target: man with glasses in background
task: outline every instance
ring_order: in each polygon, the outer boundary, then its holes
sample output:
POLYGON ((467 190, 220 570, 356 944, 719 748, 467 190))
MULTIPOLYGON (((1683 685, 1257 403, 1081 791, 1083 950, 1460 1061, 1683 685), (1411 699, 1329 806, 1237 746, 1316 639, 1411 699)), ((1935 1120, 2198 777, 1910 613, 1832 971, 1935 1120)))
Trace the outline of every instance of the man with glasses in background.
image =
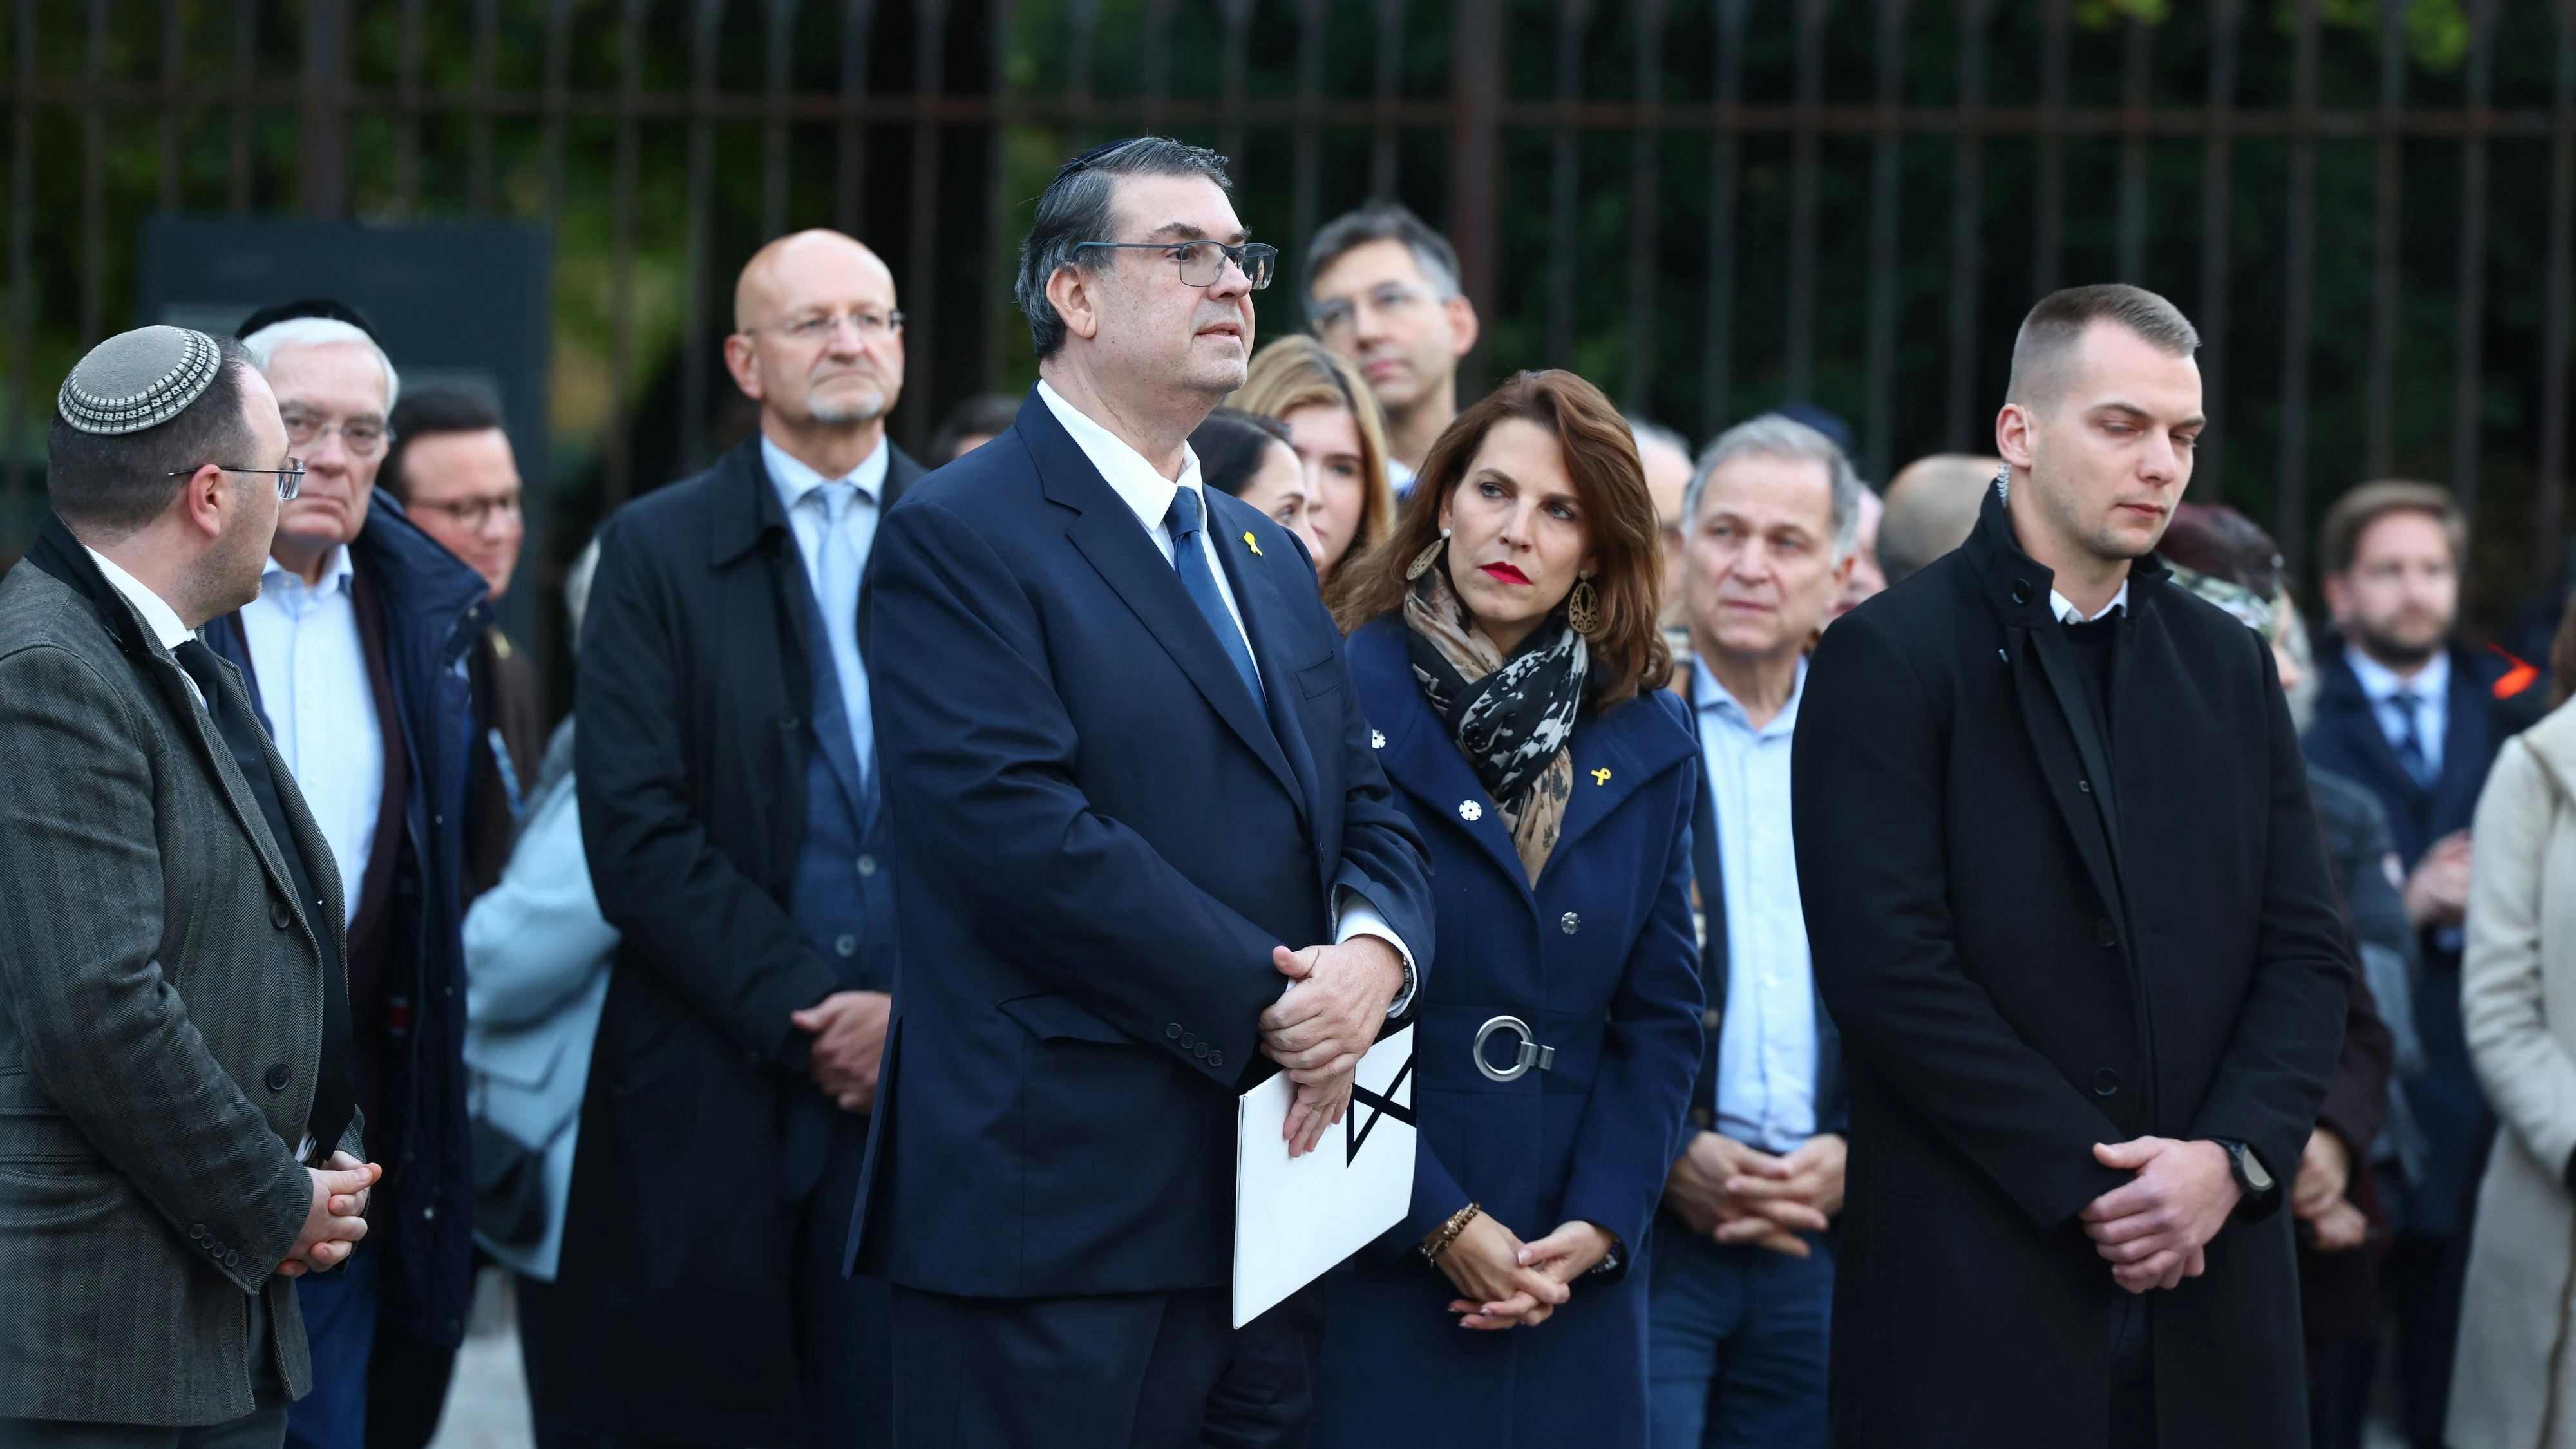
POLYGON ((870 696, 887 674, 922 667, 911 655, 863 655, 864 578, 881 517, 922 471, 886 435, 905 380, 904 330, 892 273, 852 237, 815 229, 770 242, 740 272, 725 359, 737 387, 759 407, 759 428, 706 471, 627 505, 606 523, 581 646, 575 753, 579 819, 601 914, 621 933, 578 1129, 556 1282, 525 1282, 522 1320, 540 1443, 562 1445, 811 1445, 863 1449, 886 1442, 890 1398, 885 1285, 843 1274, 897 968, 893 884, 870 696))
POLYGON ((316 1389, 289 1414, 288 1443, 313 1449, 421 1449, 436 1428, 472 1289, 472 1174, 464 1101, 460 853, 469 815, 465 796, 474 711, 461 661, 483 632, 485 584, 374 489, 400 381, 362 317, 343 304, 317 300, 263 310, 242 323, 243 345, 274 391, 291 450, 307 467, 299 495, 284 507, 256 601, 207 624, 206 643, 240 668, 252 703, 314 814, 343 884, 356 1099, 386 1179, 369 1212, 375 1230, 343 1271, 312 1279, 301 1296, 316 1389))
MULTIPOLYGON (((414 524, 482 576, 496 605, 510 589, 524 537, 522 484, 498 409, 480 392, 448 385, 405 393, 391 414, 392 440, 379 471, 379 484, 401 503, 414 524)), ((547 741, 544 688, 532 663, 493 621, 481 632, 467 664, 475 712, 463 892, 466 905, 496 884, 507 861, 525 797, 533 788, 547 741)))
POLYGON ((1479 322, 1472 303, 1460 292, 1458 257, 1449 243, 1401 204, 1375 200, 1322 226, 1314 235, 1306 255, 1307 311, 1316 337, 1358 366, 1389 417, 1390 483, 1400 494, 1409 493, 1416 468, 1458 412, 1455 367, 1479 339, 1479 322))

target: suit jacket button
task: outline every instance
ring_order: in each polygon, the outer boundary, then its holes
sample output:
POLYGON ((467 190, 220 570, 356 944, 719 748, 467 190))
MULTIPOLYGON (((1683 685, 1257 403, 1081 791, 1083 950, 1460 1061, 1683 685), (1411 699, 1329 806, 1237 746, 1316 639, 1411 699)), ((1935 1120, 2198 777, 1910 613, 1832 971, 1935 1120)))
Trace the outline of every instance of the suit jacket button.
POLYGON ((284 930, 290 926, 290 917, 287 905, 283 899, 271 896, 271 917, 274 928, 284 930))
POLYGON ((837 937, 834 943, 834 948, 837 954, 845 959, 854 958, 858 952, 859 942, 855 935, 845 933, 837 937))
POLYGON ((224 1254, 224 1260, 227 1267, 233 1267, 238 1266, 238 1251, 234 1249, 227 1249, 224 1254))
POLYGON ((1221 1050, 1211 1050, 1207 1057, 1208 1065, 1220 1068, 1224 1065, 1224 1055, 1221 1050))
POLYGON ((1580 927, 1580 918, 1577 912, 1568 911, 1560 918, 1560 927, 1563 933, 1570 936, 1577 933, 1580 927))
POLYGON ((206 1230, 202 1224, 192 1224, 189 1233, 192 1241, 201 1243, 205 1240, 206 1230))
POLYGON ((265 1074, 265 1083, 272 1092, 284 1091, 290 1082, 290 1071, 287 1065, 279 1063, 270 1065, 265 1074))
POLYGON ((2028 581, 2016 579, 2013 584, 2010 592, 2013 602, 2017 604, 2027 604, 2034 593, 2028 581))
POLYGON ((1723 1015, 1720 1009, 1712 1007, 1704 1010, 1702 1014, 1703 1027, 1709 1031, 1718 1031, 1722 1025, 1723 1015))
POLYGON ((2121 1085, 2121 1079, 2115 1071, 2106 1067, 2098 1070, 2092 1075, 2091 1086, 2095 1095, 2106 1098, 2116 1095, 2121 1085))
POLYGON ((1704 1130, 1714 1126, 1714 1114, 1712 1109, 1703 1106, 1691 1109, 1690 1117, 1694 1124, 1704 1130))
POLYGON ((2100 946, 2107 948, 2115 946, 2117 939, 2116 932, 2112 923, 2105 919, 2097 922, 2095 934, 2095 939, 2100 946))
POLYGON ((857 873, 863 877, 871 877, 878 871, 878 862, 872 854, 862 854, 857 858, 856 865, 857 873))
POLYGON ((1183 1033, 1183 1028, 1177 1023, 1171 1023, 1166 1026, 1166 1036, 1170 1039, 1178 1039, 1183 1033))
POLYGON ((1203 1061, 1209 1057, 1211 1049, 1203 1042, 1193 1044, 1192 1049, 1193 1055, 1203 1061))

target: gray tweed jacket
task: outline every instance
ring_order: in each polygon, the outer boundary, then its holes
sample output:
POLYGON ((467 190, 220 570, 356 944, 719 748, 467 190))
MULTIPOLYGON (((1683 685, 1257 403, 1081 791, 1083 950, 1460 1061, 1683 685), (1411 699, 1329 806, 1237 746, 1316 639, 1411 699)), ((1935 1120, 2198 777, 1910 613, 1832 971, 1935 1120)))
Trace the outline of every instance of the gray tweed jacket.
MULTIPOLYGON (((320 1060, 324 1003, 322 956, 255 799, 179 666, 120 595, 92 599, 26 561, 0 579, 0 1415, 169 1426, 214 1424, 252 1412, 251 1295, 265 1297, 277 1370, 293 1396, 310 1390, 309 1356, 292 1280, 274 1276, 310 1209, 310 1177, 292 1155, 309 1113, 320 1060)), ((288 821, 337 932, 344 900, 330 851, 273 747, 268 758, 288 821)), ((239 677, 225 664, 225 685, 249 708, 239 677)), ((358 1151, 356 1124, 340 1145, 358 1151)))

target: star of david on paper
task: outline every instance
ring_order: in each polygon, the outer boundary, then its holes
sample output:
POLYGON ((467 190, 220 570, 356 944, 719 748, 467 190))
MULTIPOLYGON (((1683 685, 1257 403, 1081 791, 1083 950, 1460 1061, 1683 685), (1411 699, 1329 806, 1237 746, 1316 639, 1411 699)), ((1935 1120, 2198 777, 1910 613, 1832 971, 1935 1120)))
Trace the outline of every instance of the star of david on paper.
POLYGON ((1344 1117, 1346 1144, 1346 1166, 1356 1159, 1356 1155, 1381 1116, 1390 1116, 1406 1126, 1416 1125, 1413 1108, 1393 1100, 1394 1094, 1402 1088, 1414 1065, 1415 1058, 1409 1055, 1390 1082, 1386 1093, 1382 1095, 1354 1084, 1353 1091, 1355 1105, 1344 1117), (1360 1106, 1372 1108, 1364 1124, 1361 1120, 1360 1106))

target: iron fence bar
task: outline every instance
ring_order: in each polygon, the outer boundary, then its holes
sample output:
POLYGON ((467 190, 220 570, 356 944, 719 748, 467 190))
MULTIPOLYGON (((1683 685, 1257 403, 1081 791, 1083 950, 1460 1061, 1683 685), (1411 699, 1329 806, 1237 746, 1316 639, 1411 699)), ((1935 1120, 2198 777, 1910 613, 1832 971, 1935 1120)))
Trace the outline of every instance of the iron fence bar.
POLYGON ((2142 7, 2131 8, 2124 29, 2123 82, 2123 117, 2117 221, 2117 265, 2119 278, 2134 285, 2144 285, 2148 205, 2147 134, 2145 123, 2151 92, 2152 31, 2142 7))
MULTIPOLYGON (((1010 233, 1010 202, 1006 164, 1006 133, 1015 120, 1009 73, 1010 40, 1016 31, 1016 0, 990 0, 990 71, 987 87, 994 104, 994 119, 986 131, 987 197, 984 255, 999 259, 1004 279, 1011 273, 1005 239, 1010 233)), ((979 308, 977 389, 988 393, 999 389, 1007 279, 1000 285, 978 286, 979 308)))
POLYGON ((2042 0, 2042 124, 2038 132, 2033 265, 2034 296, 2045 296, 2060 287, 2062 269, 2066 120, 2069 111, 2068 98, 2070 28, 2068 0, 2042 0))
MULTIPOLYGON (((1547 261, 1545 273, 1546 323, 1545 363, 1553 367, 1571 367, 1574 353, 1574 309, 1580 157, 1578 131, 1562 123, 1553 130, 1547 261)), ((1560 105, 1569 111, 1580 98, 1585 23, 1589 8, 1587 0, 1557 0, 1556 95, 1560 105)))
POLYGON ((1375 0, 1376 39, 1373 105, 1369 123, 1371 127, 1371 197, 1393 198, 1397 181, 1399 153, 1393 114, 1400 100, 1402 41, 1410 0, 1375 0))
MULTIPOLYGON (((104 281, 106 112, 95 103, 82 106, 81 223, 82 248, 79 289, 79 343, 84 349, 101 338, 104 281)), ((109 0, 90 0, 86 8, 87 22, 84 76, 94 86, 105 78, 109 23, 109 0)))
MULTIPOLYGON (((229 164, 228 209, 235 214, 248 213, 252 198, 253 158, 251 141, 253 93, 257 63, 258 0, 232 0, 233 21, 231 83, 227 97, 229 105, 229 164)), ((31 90, 38 85, 31 69, 21 84, 31 90)))
POLYGON ((2224 423, 2231 410, 2227 385, 2230 303, 2232 143, 2227 124, 2232 115, 2238 72, 2238 42, 2245 0, 2212 0, 2210 57, 2206 102, 2211 129, 2204 143, 2199 319, 2205 411, 2211 422, 2197 446, 2194 480, 2213 500, 2224 496, 2221 456, 2228 443, 2224 423))
POLYGON ((1953 161, 1953 202, 1950 233, 1947 390, 1944 413, 1945 444, 1954 452, 1982 451, 1974 436, 1982 195, 1987 35, 1992 0, 1960 0, 1957 121, 1953 161))
MULTIPOLYGON (((841 77, 832 119, 837 121, 836 179, 837 191, 835 215, 839 230, 858 237, 866 220, 863 193, 866 178, 865 119, 876 0, 844 0, 841 58, 841 77)), ((1077 7, 1089 4, 1091 0, 1076 0, 1077 7)))
POLYGON ((794 35, 801 0, 770 0, 766 8, 766 35, 761 214, 760 235, 764 242, 785 233, 791 176, 788 102, 793 92, 794 35))
POLYGON ((1065 100, 1068 134, 1062 147, 1066 156, 1078 155, 1092 144, 1091 115, 1095 99, 1096 42, 1099 0, 1068 0, 1067 94, 1065 100))
POLYGON ((619 110, 615 130, 611 209, 610 420, 602 451, 603 514, 612 513, 633 494, 631 415, 628 393, 632 373, 636 207, 640 165, 640 123, 634 101, 643 91, 643 31, 653 0, 622 0, 619 36, 619 110))
POLYGON ((304 80, 302 91, 302 153, 301 200, 307 216, 336 219, 346 207, 346 90, 348 83, 347 0, 306 0, 304 80))
POLYGON ((180 96, 184 88, 185 18, 180 0, 162 0, 161 97, 157 124, 158 169, 158 205, 165 210, 177 210, 182 203, 183 166, 180 157, 180 96))
MULTIPOLYGON (((2314 248, 2315 139, 2299 134, 2290 141, 2282 323, 2283 351, 2274 535, 2291 578, 2300 577, 2306 554, 2307 428, 2311 310, 2311 270, 2314 248)), ((2293 105, 2302 111, 2314 107, 2318 90, 2318 0, 2294 0, 2293 105)))
MULTIPOLYGON (((1499 137, 1504 84, 1501 42, 1504 0, 1455 0, 1450 43, 1453 65, 1450 209, 1445 228, 1459 250, 1463 287, 1481 319, 1498 317, 1494 241, 1499 137)), ((1483 332, 1463 363, 1463 384, 1469 393, 1482 393, 1489 354, 1488 337, 1483 332)))
MULTIPOLYGON (((2480 493, 2481 431, 2483 420, 2483 350, 2490 157, 2484 140, 2473 136, 2462 141, 2452 449, 2451 458, 2452 483, 2463 514, 2474 527, 2480 493)), ((2466 76, 2466 103, 2470 110, 2485 108, 2491 97, 2495 31, 2500 7, 2495 0, 2470 0, 2471 41, 2466 76)))
MULTIPOLYGON (((414 213, 418 199, 419 178, 422 27, 424 0, 402 0, 397 23, 395 185, 395 214, 408 220, 414 213)), ((478 12, 493 0, 477 0, 478 12)), ((489 124, 488 119, 478 118, 480 126, 489 124)), ((474 210, 469 186, 469 210, 474 210)))
POLYGON ((1741 110, 1743 38, 1750 0, 1716 0, 1716 88, 1710 119, 1715 131, 1711 152, 1708 299, 1704 341, 1702 434, 1711 438, 1726 426, 1732 417, 1732 370, 1735 288, 1736 217, 1740 162, 1738 134, 1741 110))
POLYGON ((1176 0, 1144 0, 1145 21, 1143 51, 1144 62, 1143 115, 1146 131, 1160 133, 1166 129, 1170 86, 1170 33, 1176 0))
POLYGON ((2404 116, 2407 78, 2406 19, 2411 0, 2380 0, 2378 123, 2373 227, 2372 322, 2367 368, 2368 403, 2365 422, 2364 471, 2370 477, 2384 477, 2391 468, 2396 356, 2398 341, 2403 232, 2404 142, 2399 123, 2404 116))
POLYGON ((5 469, 5 501, 9 506, 6 522, 12 535, 25 499, 26 485, 29 351, 32 345, 36 281, 32 263, 33 184, 35 107, 28 97, 36 67, 37 0, 19 0, 15 16, 16 68, 21 94, 12 109, 11 201, 9 231, 10 292, 8 306, 9 350, 6 411, 6 446, 0 469, 5 469))
MULTIPOLYGON (((706 463, 706 417, 709 389, 708 364, 715 156, 714 121, 700 109, 687 125, 683 310, 680 338, 680 399, 678 435, 679 473, 697 472, 706 463)), ((691 93, 694 100, 712 100, 718 91, 717 65, 727 0, 695 0, 691 7, 691 93)))
POLYGON ((1880 0, 1877 7, 1878 101, 1883 123, 1873 145, 1870 215, 1870 268, 1865 349, 1864 414, 1862 468, 1865 476, 1884 485, 1892 457, 1897 285, 1897 245, 1901 200, 1901 144, 1895 114, 1902 102, 1909 0, 1880 0))
POLYGON ((570 22, 573 0, 547 0, 542 82, 541 164, 544 192, 544 218, 550 236, 559 248, 565 196, 565 152, 569 85, 570 22))
MULTIPOLYGON (((942 302, 937 283, 937 242, 939 226, 941 124, 935 116, 926 115, 912 127, 909 257, 903 289, 925 316, 936 318, 942 302)), ((948 0, 915 0, 915 95, 934 98, 943 93, 948 0)), ((907 377, 918 380, 919 397, 926 402, 935 394, 937 342, 944 326, 935 320, 928 326, 906 330, 907 377)), ((928 407, 916 408, 906 420, 906 445, 917 455, 926 450, 933 421, 928 407)), ((1169 0, 1148 0, 1168 6, 1169 0)))
POLYGON ((2544 280, 2540 463, 2535 512, 2536 580, 2544 587, 2557 576, 2562 562, 2567 464, 2569 319, 2572 254, 2576 254, 2576 0, 2558 0, 2557 13, 2555 84, 2556 130, 2552 140, 2548 239, 2544 280))
POLYGON ((1824 29, 1831 0, 1798 0, 1795 61, 1797 124, 1792 134, 1789 254, 1787 258, 1787 347, 1783 393, 1789 401, 1807 401, 1813 394, 1816 307, 1820 148, 1816 114, 1822 104, 1824 29))
MULTIPOLYGON (((467 214, 477 218, 489 215, 493 207, 494 177, 494 122, 488 104, 494 81, 498 39, 498 0, 475 0, 471 66, 471 94, 481 103, 473 108, 469 123, 468 189, 467 214)), ((405 146, 412 152, 407 161, 415 176, 423 89, 419 80, 425 0, 405 0, 404 29, 405 146)), ((403 204, 407 213, 415 202, 410 182, 406 182, 403 204)))
MULTIPOLYGON (((1660 219, 1659 132, 1643 127, 1631 135, 1630 152, 1632 195, 1629 223, 1627 373, 1624 395, 1631 409, 1648 410, 1654 346, 1660 219)), ((1641 103, 1661 102, 1664 28, 1667 16, 1666 0, 1637 0, 1636 92, 1641 103)))
POLYGON ((1247 94, 1249 28, 1256 0, 1217 0, 1222 29, 1220 49, 1220 103, 1223 117, 1219 130, 1217 151, 1228 158, 1240 160, 1244 139, 1243 109, 1247 94))
POLYGON ((1313 279, 1306 273, 1306 256, 1314 233, 1321 223, 1321 137, 1318 119, 1324 88, 1325 33, 1329 15, 1328 0, 1298 0, 1297 100, 1300 112, 1292 130, 1292 204, 1290 274, 1297 284, 1299 300, 1308 295, 1313 279))

